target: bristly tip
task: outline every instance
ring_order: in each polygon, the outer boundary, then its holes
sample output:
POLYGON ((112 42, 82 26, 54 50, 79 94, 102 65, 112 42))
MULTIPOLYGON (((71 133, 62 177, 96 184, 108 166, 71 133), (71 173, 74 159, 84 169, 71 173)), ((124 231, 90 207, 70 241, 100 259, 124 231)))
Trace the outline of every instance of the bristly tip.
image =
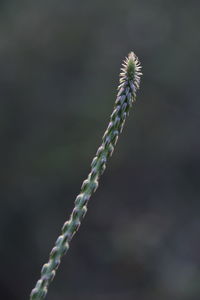
POLYGON ((127 80, 133 81, 136 87, 139 87, 140 77, 142 75, 141 70, 141 65, 138 58, 135 54, 135 53, 131 51, 125 59, 122 65, 122 72, 120 75, 121 79, 120 82, 127 80))

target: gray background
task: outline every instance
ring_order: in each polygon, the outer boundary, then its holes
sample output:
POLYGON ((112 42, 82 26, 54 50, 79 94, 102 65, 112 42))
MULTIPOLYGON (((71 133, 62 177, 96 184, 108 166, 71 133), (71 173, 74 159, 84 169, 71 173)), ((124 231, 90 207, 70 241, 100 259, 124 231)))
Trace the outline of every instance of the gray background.
POLYGON ((200 20, 199 15, 200 1, 160 0, 106 0, 79 0, 19 1, 0 1, 0 134, 1 138, 0 157, 1 174, 0 247, 1 266, 0 279, 1 299, 26 299, 39 276, 41 266, 45 262, 63 223, 69 217, 75 197, 89 170, 89 165, 99 145, 115 100, 119 71, 122 59, 132 50, 139 56, 143 66, 143 76, 136 104, 130 115, 115 152, 101 181, 99 189, 90 202, 88 213, 65 258, 50 288, 47 300, 133 300, 198 300, 200 296, 200 189, 199 180, 200 158, 199 126, 200 122, 199 53, 200 39, 199 30, 200 20))

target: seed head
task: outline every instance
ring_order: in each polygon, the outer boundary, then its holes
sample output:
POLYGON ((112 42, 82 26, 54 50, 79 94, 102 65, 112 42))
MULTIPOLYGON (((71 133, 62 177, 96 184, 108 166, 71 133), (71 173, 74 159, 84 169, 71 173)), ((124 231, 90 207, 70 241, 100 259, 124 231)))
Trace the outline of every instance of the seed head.
POLYGON ((133 82, 136 89, 140 88, 139 87, 140 81, 140 76, 142 75, 141 70, 141 66, 139 61, 137 57, 134 53, 135 52, 130 52, 128 56, 129 57, 126 57, 122 65, 120 76, 120 83, 122 83, 128 81, 130 82, 131 81, 133 82))

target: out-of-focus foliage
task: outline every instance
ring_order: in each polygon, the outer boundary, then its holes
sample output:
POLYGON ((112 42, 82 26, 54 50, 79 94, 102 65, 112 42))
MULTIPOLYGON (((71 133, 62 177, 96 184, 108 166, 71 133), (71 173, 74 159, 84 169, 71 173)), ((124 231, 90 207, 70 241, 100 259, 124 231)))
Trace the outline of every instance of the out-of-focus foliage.
POLYGON ((199 75, 200 20, 199 15, 200 4, 196 1, 164 0, 57 1, 56 0, 1 1, 0 8, 0 79, 1 193, 1 241, 0 245, 1 263, 0 286, 2 300, 26 299, 35 282, 64 221, 68 218, 81 183, 87 173, 90 162, 98 146, 114 102, 118 80, 117 76, 121 61, 130 50, 134 50, 142 62, 144 74, 134 113, 130 117, 116 151, 101 181, 100 188, 89 204, 89 211, 82 227, 73 242, 50 289, 48 300, 100 300, 152 300, 196 300, 200 298, 200 217, 200 188, 199 179, 200 155, 199 128, 200 124, 199 75))

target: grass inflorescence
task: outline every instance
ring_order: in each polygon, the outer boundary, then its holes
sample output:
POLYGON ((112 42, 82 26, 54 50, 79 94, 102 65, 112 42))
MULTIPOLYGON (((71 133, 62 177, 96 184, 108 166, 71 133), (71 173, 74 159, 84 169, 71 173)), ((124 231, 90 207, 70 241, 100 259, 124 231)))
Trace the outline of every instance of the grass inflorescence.
POLYGON ((98 149, 94 158, 91 164, 91 169, 87 178, 83 183, 79 194, 76 198, 74 208, 68 221, 65 222, 62 228, 61 234, 57 239, 49 257, 49 261, 42 267, 41 276, 31 293, 30 298, 32 300, 38 299, 36 300, 44 299, 47 293, 50 282, 53 280, 57 269, 61 261, 61 259, 68 250, 70 241, 80 226, 81 222, 87 211, 87 205, 91 196, 96 190, 98 186, 100 177, 105 170, 108 158, 112 155, 113 151, 118 139, 118 137, 122 130, 130 109, 136 98, 136 92, 139 88, 141 72, 141 67, 138 59, 132 51, 123 62, 120 77, 120 82, 113 112, 112 112, 108 126, 103 136, 101 145, 98 149))

